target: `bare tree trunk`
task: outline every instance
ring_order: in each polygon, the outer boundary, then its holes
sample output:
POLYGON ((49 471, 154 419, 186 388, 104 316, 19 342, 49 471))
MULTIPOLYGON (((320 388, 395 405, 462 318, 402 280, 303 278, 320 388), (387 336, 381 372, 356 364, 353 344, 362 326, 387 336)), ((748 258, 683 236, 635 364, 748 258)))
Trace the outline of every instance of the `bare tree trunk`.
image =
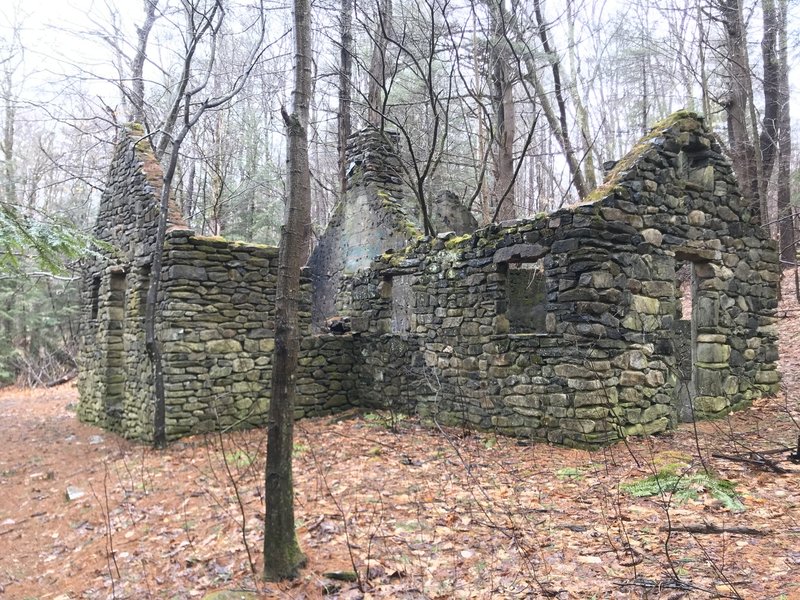
POLYGON ((378 7, 377 21, 373 41, 373 52, 369 69, 368 97, 368 122, 376 127, 381 128, 386 115, 385 112, 387 108, 387 57, 388 38, 392 29, 392 13, 393 9, 392 0, 380 0, 378 7))
POLYGON ((4 201, 13 207, 17 202, 15 163, 14 148, 15 139, 16 105, 13 90, 13 79, 14 67, 7 64, 4 67, 4 78, 2 92, 4 104, 4 121, 2 149, 3 155, 4 201))
MULTIPOLYGON (((572 185, 580 199, 584 198, 588 193, 580 162, 576 156, 575 149, 569 136, 568 120, 566 112, 566 105, 563 95, 560 74, 559 62, 551 47, 547 33, 547 28, 541 12, 540 0, 534 0, 534 11, 536 16, 540 39, 544 50, 550 62, 554 80, 554 92, 558 113, 554 109, 540 79, 537 74, 537 66, 532 58, 533 54, 529 49, 525 34, 516 25, 514 28, 515 40, 522 47, 526 49, 523 56, 527 71, 526 76, 534 86, 536 97, 549 126, 564 155, 572 177, 572 185)), ((516 10, 519 0, 513 0, 512 4, 516 10)))
POLYGON ((697 14, 696 19, 698 27, 699 46, 698 50, 699 62, 699 73, 702 97, 702 108, 703 114, 710 124, 712 115, 711 106, 711 100, 709 94, 709 82, 706 55, 706 50, 708 46, 708 38, 705 26, 705 19, 702 5, 700 0, 696 0, 695 9, 697 14))
POLYGON ((780 116, 780 97, 781 67, 778 56, 777 39, 778 27, 775 0, 762 0, 763 26, 763 37, 761 42, 764 76, 763 82, 764 104, 764 111, 762 121, 762 128, 759 141, 762 163, 762 175, 759 192, 763 204, 767 202, 769 186, 778 147, 778 124, 780 116))
POLYGON ((499 155, 498 200, 500 207, 499 213, 501 220, 514 219, 516 215, 515 202, 516 204, 515 183, 516 174, 514 163, 514 142, 516 127, 516 114, 513 93, 513 83, 506 72, 501 77, 497 91, 501 93, 498 117, 499 155))
POLYGON ((193 221, 196 205, 195 176, 196 168, 195 163, 193 160, 189 166, 189 170, 186 179, 187 179, 184 200, 181 206, 182 214, 187 224, 194 225, 193 221))
MULTIPOLYGON (((174 131, 182 110, 188 101, 187 94, 191 96, 199 90, 204 89, 210 77, 205 77, 203 82, 195 90, 187 91, 189 87, 191 68, 195 54, 202 38, 206 35, 216 36, 221 26, 224 10, 222 3, 216 3, 212 5, 207 13, 203 13, 199 8, 186 0, 183 4, 186 19, 185 50, 181 71, 181 75, 173 92, 169 107, 160 127, 160 134, 154 149, 156 155, 159 160, 163 159, 165 153, 171 146, 174 131), (223 14, 222 18, 215 20, 216 14, 223 14)), ((209 59, 212 65, 216 55, 214 51, 209 59)))
MULTIPOLYGON (((727 54, 725 59, 728 77, 729 87, 726 105, 728 132, 731 156, 738 180, 741 184, 744 196, 752 202, 757 200, 760 188, 755 148, 748 126, 752 101, 749 66, 747 55, 746 40, 741 4, 740 0, 719 0, 719 6, 726 32, 727 54)), ((761 198, 758 206, 762 224, 769 222, 765 198, 761 198)))
POLYGON ((569 89, 574 103, 579 127, 581 135, 582 149, 584 153, 584 171, 585 183, 587 191, 592 190, 597 186, 593 156, 594 150, 594 143, 589 122, 588 112, 581 96, 581 91, 578 86, 581 79, 580 62, 576 56, 575 23, 575 14, 573 8, 573 0, 566 1, 568 25, 568 53, 572 84, 569 89))
MULTIPOLYGON (((473 154, 473 159, 478 174, 476 191, 467 206, 471 209, 475 201, 479 201, 482 220, 480 224, 488 224, 491 219, 488 188, 485 173, 485 159, 488 155, 488 145, 486 137, 486 112, 480 109, 477 113, 477 130, 478 152, 477 156, 473 154)), ((484 78, 481 74, 482 59, 478 39, 478 27, 477 14, 473 10, 472 15, 472 76, 476 100, 479 94, 484 78)), ((483 103, 478 101, 479 108, 483 108, 483 103)))
POLYGON ((156 19, 155 11, 159 0, 144 0, 145 18, 143 25, 137 28, 137 42, 136 53, 131 63, 131 75, 132 85, 130 103, 131 101, 131 112, 129 116, 129 121, 143 123, 145 119, 144 85, 143 70, 146 57, 146 51, 148 38, 156 19))
POLYGON ((648 130, 649 118, 648 112, 650 99, 649 99, 647 82, 648 76, 648 56, 641 56, 642 99, 641 126, 641 131, 642 135, 646 135, 648 130))
POLYGON ((510 16, 504 8, 502 0, 488 0, 489 15, 493 41, 489 50, 492 96, 492 106, 494 113, 494 132, 495 150, 493 154, 495 178, 492 210, 498 214, 499 220, 513 219, 516 213, 514 206, 515 197, 514 190, 514 138, 516 130, 516 113, 514 105, 514 83, 509 63, 511 57, 508 51, 510 16))
POLYGON ((213 168, 211 175, 211 194, 212 198, 211 217, 211 231, 213 236, 222 236, 225 228, 224 217, 223 197, 224 189, 224 180, 220 172, 213 168))
POLYGON ((502 0, 489 0, 488 3, 493 40, 490 49, 490 64, 493 110, 495 118, 495 150, 494 154, 495 178, 493 211, 497 212, 501 221, 515 218, 514 168, 513 149, 515 133, 515 108, 513 94, 513 79, 510 72, 509 63, 510 57, 507 49, 510 17, 504 9, 502 0))
POLYGON ((154 426, 154 446, 162 448, 166 446, 166 411, 162 353, 156 330, 157 302, 162 276, 163 257, 168 220, 170 189, 177 165, 178 151, 183 138, 176 138, 173 142, 173 147, 168 166, 164 175, 160 201, 160 209, 151 272, 151 279, 146 300, 144 325, 145 333, 145 348, 153 368, 154 404, 153 422, 154 426))
POLYGON ((299 352, 299 338, 297 310, 300 291, 300 271, 305 258, 310 224, 311 194, 307 134, 312 75, 311 62, 310 13, 309 0, 293 0, 295 65, 292 115, 282 111, 287 131, 288 193, 279 251, 279 267, 276 296, 275 341, 272 375, 272 393, 269 409, 265 492, 264 579, 272 581, 294 578, 306 559, 299 548, 295 531, 292 468, 294 401, 296 392, 294 378, 299 352))
POLYGON ((778 53, 779 69, 780 73, 778 91, 779 118, 778 135, 778 173, 777 206, 779 222, 780 257, 782 261, 790 264, 796 262, 795 227, 791 202, 791 155, 792 149, 790 107, 790 90, 788 76, 788 61, 787 0, 779 0, 776 23, 780 37, 778 53))
POLYGON ((211 176, 211 196, 212 202, 211 213, 212 234, 216 236, 222 236, 225 229, 225 215, 224 198, 227 169, 227 158, 224 154, 223 145, 223 140, 227 135, 227 128, 221 111, 216 113, 210 142, 216 146, 213 150, 210 164, 211 176))
POLYGON ((351 108, 352 52, 353 48, 352 25, 353 0, 341 0, 340 21, 340 35, 341 39, 339 81, 338 136, 339 182, 340 194, 344 195, 346 188, 346 150, 348 137, 351 133, 351 108))
POLYGON ((186 53, 183 57, 179 86, 181 93, 173 97, 173 103, 168 114, 174 116, 177 123, 177 115, 182 114, 182 124, 176 135, 166 135, 162 136, 163 151, 169 150, 168 165, 164 173, 156 235, 154 243, 150 285, 148 289, 143 327, 145 331, 145 348, 152 365, 154 392, 154 446, 161 447, 166 446, 166 408, 161 345, 156 332, 157 302, 161 284, 166 233, 170 209, 170 196, 179 158, 179 151, 186 137, 207 110, 217 108, 227 103, 242 90, 260 54, 265 32, 265 22, 262 11, 260 15, 260 37, 250 53, 248 65, 231 89, 223 95, 207 98, 199 102, 193 102, 193 97, 204 92, 215 64, 217 35, 223 24, 225 14, 220 3, 212 4, 206 13, 199 13, 196 7, 186 1, 184 8, 186 19, 186 53), (199 77, 200 83, 192 88, 187 87, 192 75, 194 54, 200 44, 209 38, 210 50, 204 62, 205 72, 199 77))
POLYGON ((258 166, 259 145, 259 133, 249 126, 247 133, 247 138, 248 142, 245 151, 245 168, 244 177, 247 187, 245 194, 245 202, 246 208, 243 232, 246 240, 250 241, 254 241, 256 230, 256 189, 255 184, 258 166))

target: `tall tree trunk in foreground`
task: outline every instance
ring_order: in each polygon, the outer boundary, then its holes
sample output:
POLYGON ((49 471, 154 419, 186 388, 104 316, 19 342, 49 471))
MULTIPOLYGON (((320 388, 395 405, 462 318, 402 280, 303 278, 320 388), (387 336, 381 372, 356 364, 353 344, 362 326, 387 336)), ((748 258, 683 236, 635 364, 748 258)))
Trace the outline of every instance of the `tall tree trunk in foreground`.
POLYGON ((300 283, 300 271, 305 258, 310 220, 311 195, 308 152, 307 130, 311 89, 311 56, 309 0, 294 0, 293 9, 295 56, 295 84, 292 99, 292 115, 282 112, 287 131, 288 193, 279 251, 279 267, 276 296, 275 343, 272 374, 272 394, 269 410, 265 494, 264 579, 272 581, 293 578, 306 561, 297 542, 294 519, 292 468, 293 430, 295 386, 294 375, 297 366, 299 347, 297 312, 300 283))

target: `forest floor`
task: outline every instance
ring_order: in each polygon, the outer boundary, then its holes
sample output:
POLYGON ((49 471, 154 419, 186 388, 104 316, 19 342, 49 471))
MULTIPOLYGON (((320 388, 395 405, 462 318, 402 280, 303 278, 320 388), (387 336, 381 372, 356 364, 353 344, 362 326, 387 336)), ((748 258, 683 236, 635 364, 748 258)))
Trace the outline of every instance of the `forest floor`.
POLYGON ((785 473, 762 466, 713 457, 796 446, 800 427, 800 309, 787 283, 780 313, 782 393, 720 420, 681 426, 677 431, 651 438, 635 438, 593 453, 540 444, 522 445, 513 439, 420 425, 415 419, 375 413, 355 414, 344 420, 314 419, 297 423, 295 453, 296 514, 299 540, 309 562, 296 581, 280 585, 260 583, 263 505, 264 431, 191 437, 158 452, 78 422, 74 412, 77 394, 71 385, 47 390, 7 389, 0 392, 0 599, 201 598, 211 590, 257 590, 262 598, 655 598, 800 598, 800 467, 786 460, 787 452, 766 456, 785 473), (340 581, 325 575, 357 573, 357 582, 340 581), (661 472, 660 484, 645 479, 661 472))

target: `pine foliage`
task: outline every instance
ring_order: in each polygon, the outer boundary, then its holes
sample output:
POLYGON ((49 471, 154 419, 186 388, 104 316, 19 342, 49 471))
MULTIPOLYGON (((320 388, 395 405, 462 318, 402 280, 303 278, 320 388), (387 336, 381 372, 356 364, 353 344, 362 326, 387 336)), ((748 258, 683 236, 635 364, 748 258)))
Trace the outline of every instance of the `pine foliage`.
POLYGON ((77 273, 77 260, 93 251, 93 247, 100 244, 69 223, 58 219, 38 220, 23 214, 12 204, 0 202, 0 385, 17 382, 22 385, 46 385, 76 370, 74 359, 79 305, 79 283, 77 273))
POLYGON ((40 222, 22 214, 12 205, 0 203, 0 273, 19 273, 23 271, 23 267, 30 259, 44 271, 60 274, 67 273, 67 264, 88 252, 92 245, 92 239, 67 222, 55 219, 40 222))

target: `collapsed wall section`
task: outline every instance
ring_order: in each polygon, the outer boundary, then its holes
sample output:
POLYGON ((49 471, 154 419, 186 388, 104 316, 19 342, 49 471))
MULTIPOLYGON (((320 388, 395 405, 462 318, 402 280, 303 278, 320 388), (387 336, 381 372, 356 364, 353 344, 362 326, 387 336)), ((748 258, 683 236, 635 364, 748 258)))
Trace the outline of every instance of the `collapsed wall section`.
POLYGON ((350 136, 347 148, 347 189, 337 205, 326 228, 311 255, 308 264, 313 284, 312 312, 315 329, 322 329, 326 319, 336 315, 335 303, 344 276, 368 267, 373 258, 390 248, 401 248, 420 235, 420 230, 412 220, 406 206, 409 194, 401 179, 401 165, 396 150, 396 137, 374 128, 368 128, 350 136))
MULTIPOLYGON (((419 201, 404 180, 404 173, 398 150, 399 134, 371 127, 351 134, 346 150, 347 170, 347 189, 335 207, 329 222, 312 253, 308 265, 312 281, 312 320, 315 330, 324 330, 325 320, 338 315, 336 304, 342 293, 343 278, 369 266, 373 259, 389 249, 400 249, 420 237, 425 230, 419 201)), ((443 191, 425 201, 429 222, 439 231, 471 232, 477 228, 477 221, 456 195, 448 191, 443 191)))

